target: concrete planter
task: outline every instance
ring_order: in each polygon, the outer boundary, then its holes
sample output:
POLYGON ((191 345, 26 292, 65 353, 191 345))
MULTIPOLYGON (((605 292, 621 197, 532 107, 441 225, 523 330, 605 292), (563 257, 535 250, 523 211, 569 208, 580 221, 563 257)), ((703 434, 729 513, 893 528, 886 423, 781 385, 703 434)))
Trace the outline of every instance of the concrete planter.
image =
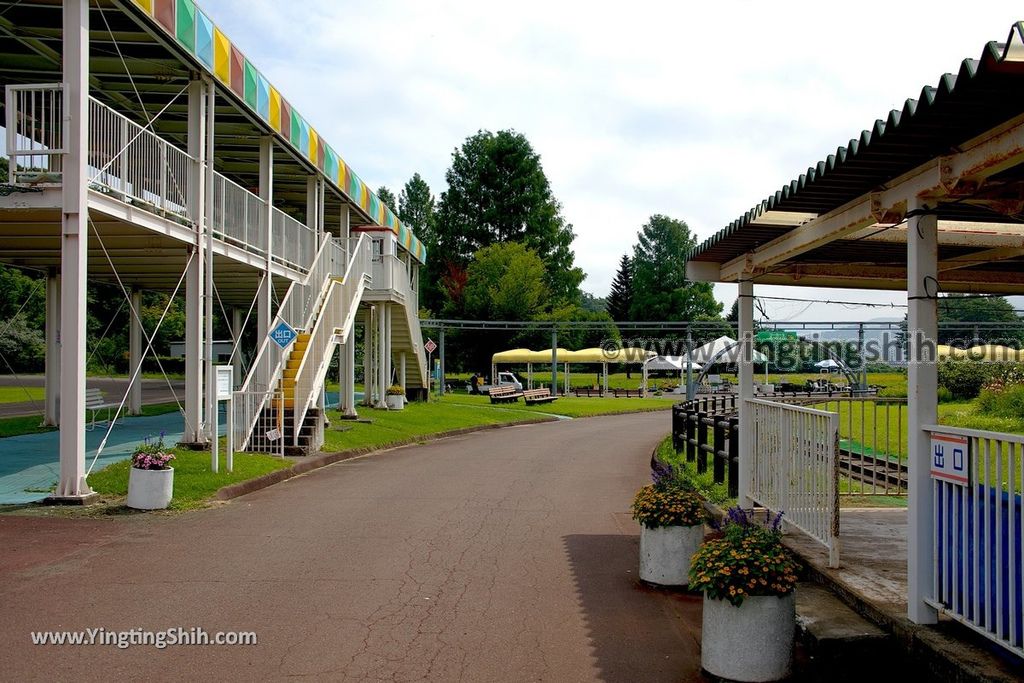
POLYGON ((795 631, 795 598, 792 592, 784 597, 768 596, 747 597, 739 608, 726 600, 704 597, 703 606, 701 661, 702 668, 713 676, 734 681, 757 683, 785 679, 790 673, 795 631))
POLYGON ((391 394, 385 396, 386 405, 389 410, 400 410, 404 409, 405 401, 405 397, 401 395, 389 395, 391 394))
POLYGON ((162 509, 167 508, 172 498, 173 490, 173 467, 162 470, 145 470, 131 467, 129 476, 127 506, 131 508, 145 510, 162 509))
POLYGON ((687 586, 691 559, 698 549, 704 537, 704 528, 702 524, 691 526, 672 526, 651 528, 641 525, 640 548, 640 579, 651 583, 670 586, 687 586))

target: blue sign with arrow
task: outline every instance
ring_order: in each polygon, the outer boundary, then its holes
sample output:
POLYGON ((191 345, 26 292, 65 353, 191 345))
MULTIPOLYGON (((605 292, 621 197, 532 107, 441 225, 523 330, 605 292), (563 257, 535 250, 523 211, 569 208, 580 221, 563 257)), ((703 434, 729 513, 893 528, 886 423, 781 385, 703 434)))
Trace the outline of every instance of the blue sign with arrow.
POLYGON ((296 331, 285 321, 281 321, 278 325, 273 328, 269 333, 270 339, 278 345, 282 350, 286 348, 296 339, 297 335, 296 331))

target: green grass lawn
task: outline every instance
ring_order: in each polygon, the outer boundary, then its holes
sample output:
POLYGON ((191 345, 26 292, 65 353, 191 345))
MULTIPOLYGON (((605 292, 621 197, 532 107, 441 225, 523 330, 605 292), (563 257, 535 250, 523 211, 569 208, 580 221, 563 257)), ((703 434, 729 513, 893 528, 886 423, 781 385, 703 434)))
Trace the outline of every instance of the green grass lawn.
MULTIPOLYGON (((42 426, 42 414, 7 418, 0 419, 0 438, 6 437, 55 431, 57 427, 42 426)), ((178 411, 177 403, 162 403, 142 406, 142 416, 154 416, 178 411)), ((107 418, 107 410, 98 411, 97 419, 103 419, 107 418)), ((91 415, 87 415, 87 420, 91 420, 91 415)))
POLYGON ((44 398, 44 387, 1 386, 0 389, 0 403, 16 403, 32 401, 42 401, 44 398))
POLYGON ((367 447, 381 447, 406 442, 410 439, 476 426, 501 424, 526 420, 537 419, 542 417, 521 411, 496 410, 489 405, 460 404, 455 402, 430 400, 430 402, 409 402, 403 411, 391 411, 360 407, 358 411, 360 419, 369 419, 370 423, 341 419, 338 411, 327 411, 332 426, 325 430, 325 442, 322 450, 326 452, 337 452, 367 447))
MULTIPOLYGON (((220 471, 215 474, 210 471, 211 457, 209 451, 196 451, 174 448, 175 459, 172 463, 174 470, 174 493, 170 508, 179 510, 200 507, 222 487, 255 478, 276 470, 290 467, 292 462, 281 458, 263 454, 235 453, 233 459, 233 472, 227 473, 222 445, 220 471)), ((112 464, 88 477, 88 483, 96 491, 106 495, 123 496, 127 495, 130 460, 126 460, 112 464)))
POLYGON ((521 401, 505 404, 491 404, 488 396, 479 396, 462 393, 445 394, 441 400, 443 404, 455 405, 478 406, 489 409, 513 410, 522 413, 544 413, 572 417, 583 417, 630 412, 638 412, 667 409, 677 402, 680 398, 649 398, 645 399, 631 398, 579 398, 572 396, 563 396, 553 402, 528 406, 521 401))

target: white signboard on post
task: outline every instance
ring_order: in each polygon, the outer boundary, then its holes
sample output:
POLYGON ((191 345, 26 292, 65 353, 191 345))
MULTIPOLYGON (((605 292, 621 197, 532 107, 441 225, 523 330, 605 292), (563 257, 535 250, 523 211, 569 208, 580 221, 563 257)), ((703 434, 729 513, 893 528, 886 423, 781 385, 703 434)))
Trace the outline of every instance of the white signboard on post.
POLYGON ((234 373, 233 366, 229 365, 219 365, 215 366, 217 395, 217 401, 227 400, 231 400, 232 394, 233 377, 234 373))
POLYGON ((930 441, 930 470, 932 478, 964 486, 969 486, 971 482, 970 442, 967 437, 956 435, 937 433, 932 433, 930 441))

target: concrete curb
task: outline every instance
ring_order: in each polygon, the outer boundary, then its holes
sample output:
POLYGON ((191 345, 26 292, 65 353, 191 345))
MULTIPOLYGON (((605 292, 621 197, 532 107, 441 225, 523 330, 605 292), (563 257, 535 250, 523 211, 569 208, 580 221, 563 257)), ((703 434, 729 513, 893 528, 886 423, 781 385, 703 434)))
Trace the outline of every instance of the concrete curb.
POLYGON ((558 418, 540 417, 541 418, 495 424, 481 425, 416 437, 412 437, 380 446, 369 446, 349 450, 306 457, 288 468, 281 469, 252 479, 227 486, 218 490, 213 499, 224 501, 248 494, 306 473, 339 462, 371 454, 388 451, 400 447, 443 439, 491 429, 556 422, 558 418))

